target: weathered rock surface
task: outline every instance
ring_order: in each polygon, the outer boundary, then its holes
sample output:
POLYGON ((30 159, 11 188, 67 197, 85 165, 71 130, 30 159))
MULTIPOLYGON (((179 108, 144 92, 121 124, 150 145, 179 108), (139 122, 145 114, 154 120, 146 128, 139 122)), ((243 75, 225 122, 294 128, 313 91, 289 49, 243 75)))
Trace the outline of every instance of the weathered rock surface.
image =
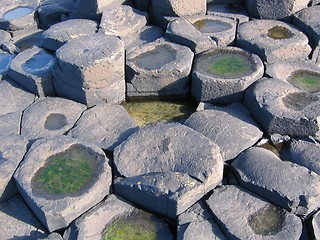
POLYGON ((206 203, 218 220, 218 223, 229 239, 299 239, 302 232, 302 222, 297 216, 284 210, 245 190, 239 187, 231 185, 225 185, 214 190, 213 193, 206 202, 206 203))
POLYGON ((18 112, 13 112, 3 115, 0 116, 0 136, 2 136, 14 134, 20 134, 20 126, 22 114, 22 112, 16 111, 18 112))
POLYGON ((6 78, 9 68, 10 65, 15 56, 14 54, 10 54, 2 51, 0 49, 0 80, 6 78))
POLYGON ((19 53, 24 50, 25 50, 34 46, 41 48, 41 42, 43 30, 36 27, 25 29, 10 32, 12 35, 12 40, 8 43, 13 45, 11 47, 9 44, 8 48, 10 49, 10 52, 19 53))
POLYGON ((232 165, 237 174, 240 184, 244 187, 279 206, 288 210, 301 217, 306 217, 314 211, 319 208, 320 188, 320 176, 311 171, 306 168, 290 162, 283 161, 270 151, 262 148, 250 148, 238 156, 232 165))
POLYGON ((225 161, 235 158, 239 153, 252 146, 261 138, 263 134, 256 122, 252 119, 248 110, 240 103, 235 103, 225 107, 213 106, 206 105, 206 110, 196 112, 191 115, 184 124, 185 125, 204 135, 209 138, 219 146, 222 155, 225 161))
POLYGON ((163 1, 151 0, 151 5, 155 12, 160 15, 167 16, 184 16, 200 14, 204 14, 206 13, 206 9, 207 1, 205 0, 197 0, 193 1, 189 0, 173 0, 163 1))
POLYGON ((315 238, 316 239, 320 239, 320 218, 319 220, 320 215, 319 212, 317 213, 313 216, 312 222, 312 226, 315 238))
POLYGON ((234 3, 226 4, 225 1, 221 4, 208 4, 207 7, 207 14, 210 15, 220 16, 230 18, 238 21, 239 24, 245 22, 249 21, 249 17, 246 9, 243 5, 239 4, 232 4, 234 3))

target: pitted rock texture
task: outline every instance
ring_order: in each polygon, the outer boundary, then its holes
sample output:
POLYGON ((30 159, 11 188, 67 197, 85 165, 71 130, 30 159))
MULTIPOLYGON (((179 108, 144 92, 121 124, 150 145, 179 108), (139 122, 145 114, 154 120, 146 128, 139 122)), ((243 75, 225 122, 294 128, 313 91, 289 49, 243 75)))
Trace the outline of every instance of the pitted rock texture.
POLYGON ((207 14, 210 15, 225 17, 230 18, 236 20, 239 24, 245 22, 249 21, 249 17, 246 9, 243 5, 239 4, 230 3, 226 5, 224 1, 223 3, 219 4, 208 4, 207 7, 207 14))
POLYGON ((200 14, 205 14, 206 12, 206 5, 207 1, 205 0, 173 0, 163 1, 151 0, 151 5, 156 14, 166 16, 184 16, 200 14))
POLYGON ((17 111, 19 112, 13 112, 3 115, 0 116, 0 136, 2 136, 14 134, 20 134, 20 128, 22 113, 22 112, 17 111))

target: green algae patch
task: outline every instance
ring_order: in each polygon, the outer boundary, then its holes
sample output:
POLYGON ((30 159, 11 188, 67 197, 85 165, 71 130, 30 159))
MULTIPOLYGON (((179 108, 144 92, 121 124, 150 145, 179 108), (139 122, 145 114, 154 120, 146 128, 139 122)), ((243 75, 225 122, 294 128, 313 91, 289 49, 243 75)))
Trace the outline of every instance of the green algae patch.
POLYGON ((149 124, 159 123, 178 122, 183 122, 194 112, 195 108, 192 103, 187 102, 183 102, 167 101, 153 100, 155 101, 139 101, 127 102, 123 104, 124 107, 127 111, 133 118, 138 125, 141 126, 149 124))
POLYGON ((210 56, 204 61, 204 69, 207 73, 219 78, 236 78, 243 77, 252 73, 252 67, 253 63, 246 55, 237 53, 233 53, 221 53, 210 56))
POLYGON ((265 208, 261 209, 249 217, 249 221, 248 222, 250 227, 256 235, 267 236, 276 234, 282 230, 286 218, 284 210, 283 210, 278 207, 271 205, 269 205, 265 208))
POLYGON ((224 31, 229 30, 232 26, 229 24, 221 21, 209 19, 200 19, 202 20, 197 20, 197 21, 193 23, 194 27, 199 31, 205 33, 215 33, 224 31))
POLYGON ((288 82, 294 86, 302 90, 313 93, 318 92, 320 91, 320 74, 315 72, 310 71, 306 71, 302 70, 303 71, 297 71, 292 73, 288 79, 288 82))
POLYGON ((309 105, 319 100, 319 98, 315 95, 305 92, 293 92, 295 93, 290 93, 285 96, 282 100, 285 106, 290 109, 297 111, 300 111, 307 107, 309 105))
POLYGON ((66 195, 79 193, 83 189, 88 186, 94 176, 96 168, 96 159, 91 150, 80 145, 74 145, 65 151, 52 156, 47 159, 45 165, 37 171, 35 175, 32 180, 33 189, 37 189, 36 191, 44 194, 55 195, 66 195))
POLYGON ((274 26, 268 30, 267 36, 270 38, 275 39, 288 39, 292 37, 293 37, 294 34, 288 29, 286 27, 280 26, 274 26))

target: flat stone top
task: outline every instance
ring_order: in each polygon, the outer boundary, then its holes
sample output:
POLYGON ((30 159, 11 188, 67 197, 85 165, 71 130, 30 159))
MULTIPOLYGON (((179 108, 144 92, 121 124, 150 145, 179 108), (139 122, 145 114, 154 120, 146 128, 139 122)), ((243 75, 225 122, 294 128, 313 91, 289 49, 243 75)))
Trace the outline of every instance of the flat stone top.
POLYGON ((249 21, 249 17, 245 7, 243 5, 239 4, 235 4, 233 3, 229 4, 225 4, 225 1, 223 1, 223 4, 208 4, 207 7, 207 14, 210 15, 216 15, 230 18, 238 20, 240 24, 241 23, 244 22, 249 21))
POLYGON ((11 37, 10 33, 6 31, 0 29, 0 45, 2 44, 10 41, 11 37))
POLYGON ((0 18, 2 21, 5 20, 9 20, 21 17, 31 12, 31 9, 29 12, 28 8, 32 9, 34 12, 39 5, 41 0, 15 0, 14 2, 11 0, 2 0, 0 10, 0 18), (16 11, 11 14, 6 16, 7 13, 13 10, 14 10, 16 11))
POLYGON ((91 65, 96 62, 108 60, 112 61, 113 60, 117 59, 123 55, 123 51, 124 47, 122 41, 118 37, 114 36, 99 33, 92 35, 70 40, 67 43, 57 50, 56 55, 59 60, 65 62, 81 67, 86 67, 91 65))
POLYGON ((160 124, 144 127, 134 134, 126 141, 117 147, 114 152, 114 163, 116 168, 121 175, 128 177, 155 172, 178 172, 185 173, 203 182, 214 172, 221 173, 223 166, 223 160, 220 154, 219 147, 213 142, 201 134, 187 127, 177 123, 173 124, 160 124))

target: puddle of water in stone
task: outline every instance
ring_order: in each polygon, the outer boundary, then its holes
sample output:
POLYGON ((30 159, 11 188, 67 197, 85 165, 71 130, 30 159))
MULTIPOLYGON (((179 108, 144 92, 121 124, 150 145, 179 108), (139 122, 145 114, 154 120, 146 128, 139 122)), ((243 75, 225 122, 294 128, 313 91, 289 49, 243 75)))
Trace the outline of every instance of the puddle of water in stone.
POLYGON ((285 106, 296 111, 300 111, 304 109, 306 107, 314 102, 318 101, 320 99, 315 95, 313 95, 306 92, 293 92, 295 93, 290 93, 283 98, 282 100, 285 106))
POLYGON ((47 129, 52 131, 62 129, 63 127, 67 125, 67 120, 66 116, 62 114, 52 113, 47 116, 44 127, 47 129))
POLYGON ((243 54, 228 52, 224 53, 221 53, 205 56, 200 60, 199 64, 203 66, 204 70, 209 74, 213 75, 214 77, 221 78, 238 78, 243 77, 252 73, 253 71, 253 63, 250 58, 243 54))
POLYGON ((201 19, 203 20, 199 20, 193 23, 194 27, 201 32, 206 33, 213 33, 222 32, 230 29, 232 26, 229 24, 221 21, 209 19, 201 19))
POLYGON ((10 10, 5 13, 4 12, 3 19, 6 20, 11 20, 21 18, 29 14, 35 10, 31 7, 17 7, 15 8, 10 10))
POLYGON ((136 57, 132 60, 138 67, 149 70, 153 70, 158 69, 167 64, 175 60, 177 54, 176 50, 169 46, 165 45, 159 45, 161 46, 156 46, 155 49, 143 53, 136 57))
POLYGON ((255 234, 263 236, 275 235, 282 230, 283 226, 286 218, 284 210, 270 204, 265 208, 261 209, 255 213, 250 216, 248 221, 249 225, 255 234))
POLYGON ((0 73, 7 71, 11 62, 14 57, 13 55, 9 54, 0 54, 0 73))
POLYGON ((274 39, 287 39, 291 38, 294 34, 288 29, 286 27, 280 26, 276 26, 268 30, 267 36, 274 39))
POLYGON ((280 158, 280 153, 282 149, 283 145, 283 143, 274 144, 266 143, 264 144, 258 147, 260 147, 271 151, 280 158))
POLYGON ((37 171, 32 179, 32 185, 33 193, 40 196, 51 197, 56 197, 76 194, 80 192, 91 184, 95 174, 98 163, 97 162, 97 157, 93 151, 78 144, 75 144, 65 151, 52 156, 47 159, 45 165, 37 171))
POLYGON ((25 62, 22 66, 23 70, 29 73, 34 74, 42 72, 47 70, 51 67, 53 66, 55 59, 53 56, 43 51, 42 51, 37 54, 36 54, 25 62))
POLYGON ((319 92, 320 90, 320 74, 315 72, 304 70, 294 71, 289 77, 287 81, 296 87, 302 90, 307 91, 311 93, 319 92))
POLYGON ((154 123, 167 122, 178 122, 183 123, 194 111, 196 107, 190 102, 163 101, 157 100, 152 101, 141 101, 127 102, 123 104, 124 107, 127 111, 133 118, 138 125, 141 126, 154 123))

